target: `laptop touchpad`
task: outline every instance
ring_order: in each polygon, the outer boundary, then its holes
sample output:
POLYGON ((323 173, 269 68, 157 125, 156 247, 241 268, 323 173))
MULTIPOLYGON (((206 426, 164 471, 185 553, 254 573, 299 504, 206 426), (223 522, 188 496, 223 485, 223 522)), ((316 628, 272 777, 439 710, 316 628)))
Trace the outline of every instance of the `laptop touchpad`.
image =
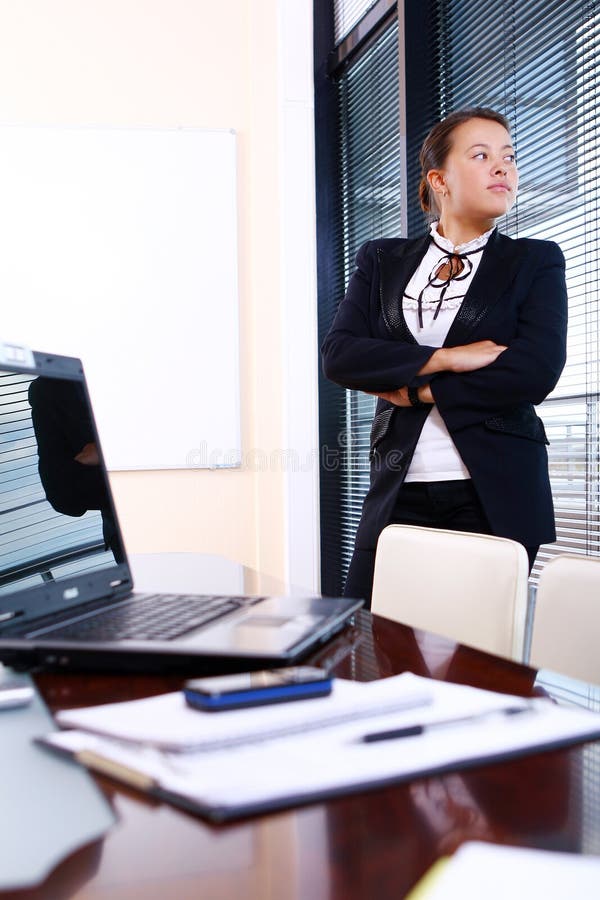
POLYGON ((261 627, 271 627, 276 628, 281 627, 298 619, 295 617, 289 617, 270 615, 264 615, 252 615, 244 618, 242 622, 238 623, 236 627, 246 627, 250 626, 261 627))

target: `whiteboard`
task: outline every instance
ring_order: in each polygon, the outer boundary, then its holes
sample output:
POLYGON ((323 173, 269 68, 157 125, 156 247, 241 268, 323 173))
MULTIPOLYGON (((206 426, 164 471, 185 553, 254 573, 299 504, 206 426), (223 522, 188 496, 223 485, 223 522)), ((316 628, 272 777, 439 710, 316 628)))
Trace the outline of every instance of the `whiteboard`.
POLYGON ((188 129, 0 126, 0 294, 2 307, 0 340, 24 344, 34 349, 82 357, 108 467, 112 469, 135 469, 236 466, 240 464, 239 357, 237 266, 236 145, 234 132, 188 129))

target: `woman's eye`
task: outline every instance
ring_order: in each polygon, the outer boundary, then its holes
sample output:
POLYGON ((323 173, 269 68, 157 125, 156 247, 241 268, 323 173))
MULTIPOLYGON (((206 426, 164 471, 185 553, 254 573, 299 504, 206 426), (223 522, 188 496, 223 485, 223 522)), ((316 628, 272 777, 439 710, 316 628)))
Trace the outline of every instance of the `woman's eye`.
POLYGON ((515 154, 508 154, 508 155, 504 157, 505 161, 512 163, 516 163, 516 158, 515 154))
POLYGON ((473 158, 478 159, 483 159, 487 158, 487 154, 483 151, 479 151, 481 152, 475 153, 473 158))

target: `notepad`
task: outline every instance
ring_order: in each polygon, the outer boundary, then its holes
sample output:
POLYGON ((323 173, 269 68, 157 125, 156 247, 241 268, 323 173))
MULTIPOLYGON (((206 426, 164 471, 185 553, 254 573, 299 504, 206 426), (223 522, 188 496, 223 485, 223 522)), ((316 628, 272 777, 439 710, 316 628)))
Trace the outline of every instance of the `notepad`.
POLYGON ((352 720, 369 719, 385 713, 424 708, 433 702, 432 682, 407 673, 395 678, 363 683, 341 679, 334 680, 331 694, 325 697, 274 705, 260 706, 218 713, 192 709, 186 704, 182 691, 145 699, 57 712, 56 721, 63 728, 76 728, 101 735, 171 751, 212 750, 283 736, 290 736, 352 720))
MULTIPOLYGON (((342 721, 317 722, 308 708, 329 699, 306 701, 305 714, 313 726, 301 730, 297 719, 287 734, 278 723, 278 732, 266 730, 266 712, 281 713, 281 706, 216 714, 188 712, 197 718, 197 734, 180 731, 178 750, 165 749, 166 743, 175 744, 174 735, 159 737, 176 719, 152 720, 146 706, 138 723, 132 714, 144 700, 121 705, 131 714, 116 725, 114 704, 92 710, 77 710, 59 715, 61 723, 78 723, 79 729, 50 734, 44 740, 50 747, 77 756, 86 765, 217 822, 377 787, 432 773, 450 771, 579 742, 600 738, 600 715, 585 710, 562 708, 545 699, 530 700, 405 674, 365 684, 335 682, 345 700, 353 696, 357 714, 342 721), (362 739, 367 731, 402 728, 415 723, 435 722, 452 716, 468 718, 457 725, 401 739, 366 744, 362 739), (418 687, 429 700, 428 704, 393 710, 387 706, 395 696, 397 702, 406 695, 418 697, 418 687), (244 718, 248 732, 241 731, 241 712, 258 714, 262 738, 249 716, 244 718), (530 708, 522 714, 506 717, 501 711, 523 704, 530 708), (196 750, 184 752, 182 739, 196 741, 196 750), (133 732, 152 739, 139 744, 131 739, 133 732), (208 733, 208 728, 223 729, 216 744, 216 732, 208 733), (226 716, 232 728, 226 736, 226 716), (84 724, 96 733, 80 730, 84 724)), ((162 698, 168 709, 174 703, 172 694, 162 698)), ((159 709, 159 698, 152 698, 150 709, 159 709)), ((297 711, 304 705, 298 702, 288 708, 297 711)))

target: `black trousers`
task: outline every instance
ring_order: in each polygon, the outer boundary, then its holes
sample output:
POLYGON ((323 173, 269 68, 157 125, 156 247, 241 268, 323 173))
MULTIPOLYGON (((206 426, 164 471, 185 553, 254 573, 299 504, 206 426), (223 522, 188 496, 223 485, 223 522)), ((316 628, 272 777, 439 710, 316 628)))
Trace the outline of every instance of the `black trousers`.
MULTIPOLYGON (((389 524, 406 524, 484 534, 492 533, 483 509, 470 479, 424 482, 409 482, 401 485, 389 524)), ((350 565, 344 591, 344 596, 366 599, 365 607, 370 610, 375 560, 375 549, 355 549, 350 565)), ((528 553, 530 572, 539 547, 524 547, 528 553)))

